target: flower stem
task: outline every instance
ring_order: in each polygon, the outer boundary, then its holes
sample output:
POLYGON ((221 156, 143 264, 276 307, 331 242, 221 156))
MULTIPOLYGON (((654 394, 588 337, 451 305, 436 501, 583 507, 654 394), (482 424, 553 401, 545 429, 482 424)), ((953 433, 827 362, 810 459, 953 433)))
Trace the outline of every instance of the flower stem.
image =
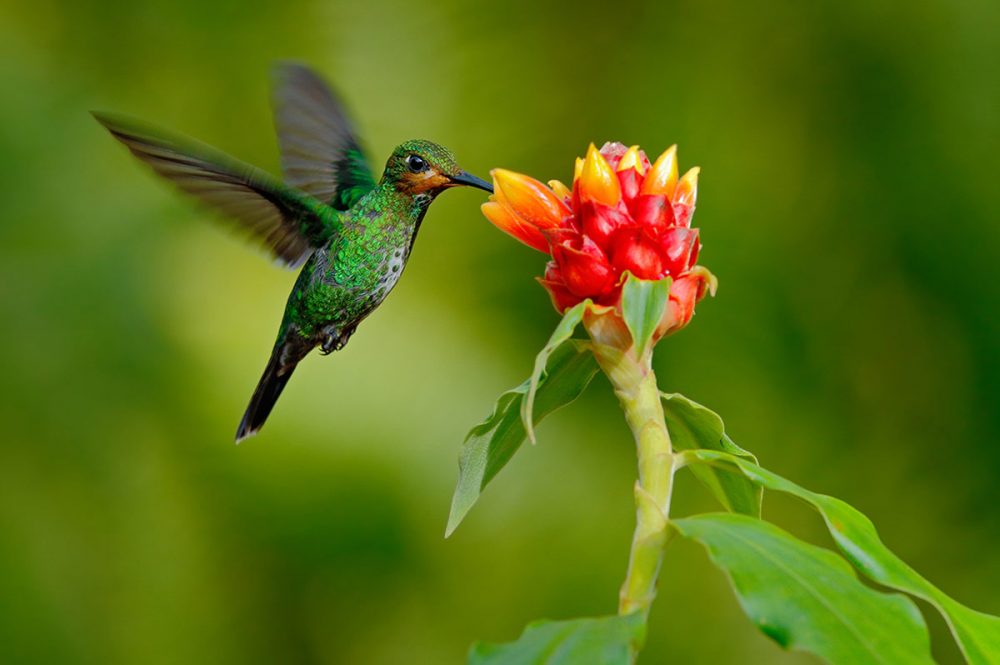
POLYGON ((637 522, 633 537, 626 578, 620 592, 619 615, 640 612, 647 613, 656 594, 657 579, 668 535, 668 519, 671 496, 673 452, 665 422, 655 375, 651 367, 651 353, 638 360, 632 354, 595 343, 595 357, 612 384, 636 442, 639 476, 634 489, 637 522))

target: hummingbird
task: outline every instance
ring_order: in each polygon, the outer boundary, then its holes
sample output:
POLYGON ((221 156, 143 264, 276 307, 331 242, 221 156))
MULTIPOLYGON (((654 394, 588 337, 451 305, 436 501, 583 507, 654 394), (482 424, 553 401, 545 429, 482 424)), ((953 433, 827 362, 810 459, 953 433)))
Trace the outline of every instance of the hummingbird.
POLYGON ((283 63, 274 68, 273 101, 283 180, 199 142, 119 114, 93 112, 94 117, 135 155, 155 172, 218 213, 264 247, 285 267, 302 268, 289 296, 271 355, 236 431, 236 443, 259 432, 299 362, 318 346, 323 356, 344 348, 360 323, 381 304, 398 281, 408 261, 418 231, 429 206, 443 190, 463 185, 493 192, 492 184, 461 169, 449 149, 427 140, 409 140, 397 146, 387 160, 381 179, 376 182, 349 118, 335 93, 315 71, 301 64, 283 63))

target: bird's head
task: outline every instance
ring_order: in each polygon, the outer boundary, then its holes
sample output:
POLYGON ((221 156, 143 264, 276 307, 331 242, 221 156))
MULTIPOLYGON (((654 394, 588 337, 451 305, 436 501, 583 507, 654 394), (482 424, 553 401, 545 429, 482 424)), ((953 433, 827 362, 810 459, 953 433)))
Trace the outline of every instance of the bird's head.
POLYGON ((435 195, 448 188, 458 186, 469 186, 478 188, 493 193, 493 188, 491 184, 461 169, 448 149, 435 143, 424 140, 411 140, 397 146, 387 162, 382 181, 390 183, 399 191, 413 195, 435 195))

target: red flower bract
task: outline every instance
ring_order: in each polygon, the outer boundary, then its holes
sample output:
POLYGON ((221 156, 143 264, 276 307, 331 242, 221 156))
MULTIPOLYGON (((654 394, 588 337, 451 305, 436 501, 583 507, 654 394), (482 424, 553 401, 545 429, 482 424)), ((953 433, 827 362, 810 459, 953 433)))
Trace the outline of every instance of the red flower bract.
POLYGON ((675 147, 668 148, 653 164, 637 146, 627 147, 619 143, 606 143, 599 151, 592 143, 584 159, 577 159, 572 189, 557 181, 550 181, 548 186, 528 176, 499 168, 492 172, 496 194, 482 207, 486 217, 503 231, 531 247, 549 254, 553 260, 547 265, 544 278, 538 279, 549 293, 556 308, 561 313, 588 298, 598 305, 618 309, 622 285, 628 273, 645 280, 673 279, 668 309, 658 331, 658 337, 685 326, 693 314, 695 303, 716 284, 708 270, 694 266, 700 249, 698 230, 690 227, 696 200, 699 169, 693 168, 679 179, 675 147))

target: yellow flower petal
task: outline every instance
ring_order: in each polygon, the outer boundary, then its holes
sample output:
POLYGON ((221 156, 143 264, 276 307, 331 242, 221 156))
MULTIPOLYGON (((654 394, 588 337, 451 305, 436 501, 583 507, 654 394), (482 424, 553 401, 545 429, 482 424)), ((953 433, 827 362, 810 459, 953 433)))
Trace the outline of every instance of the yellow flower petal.
POLYGON ((578 157, 577 157, 575 161, 574 175, 573 182, 575 183, 579 178, 583 170, 584 160, 578 157))
POLYGON ((608 163, 592 143, 588 150, 579 179, 581 197, 608 206, 616 206, 621 199, 621 188, 617 176, 608 163))
POLYGON ((673 196, 678 180, 678 170, 676 158, 677 149, 675 145, 663 152, 652 166, 641 187, 640 194, 647 195, 663 195, 669 197, 673 196))
POLYGON ((700 167, 694 167, 687 172, 680 180, 673 195, 673 202, 676 203, 694 206, 697 198, 697 184, 700 171, 700 167))
POLYGON ((636 170, 639 175, 644 175, 645 169, 639 154, 639 147, 633 144, 622 157, 616 171, 621 172, 630 169, 636 170))
POLYGON ((551 180, 547 182, 554 194, 562 199, 571 199, 572 194, 568 187, 558 180, 551 180))

